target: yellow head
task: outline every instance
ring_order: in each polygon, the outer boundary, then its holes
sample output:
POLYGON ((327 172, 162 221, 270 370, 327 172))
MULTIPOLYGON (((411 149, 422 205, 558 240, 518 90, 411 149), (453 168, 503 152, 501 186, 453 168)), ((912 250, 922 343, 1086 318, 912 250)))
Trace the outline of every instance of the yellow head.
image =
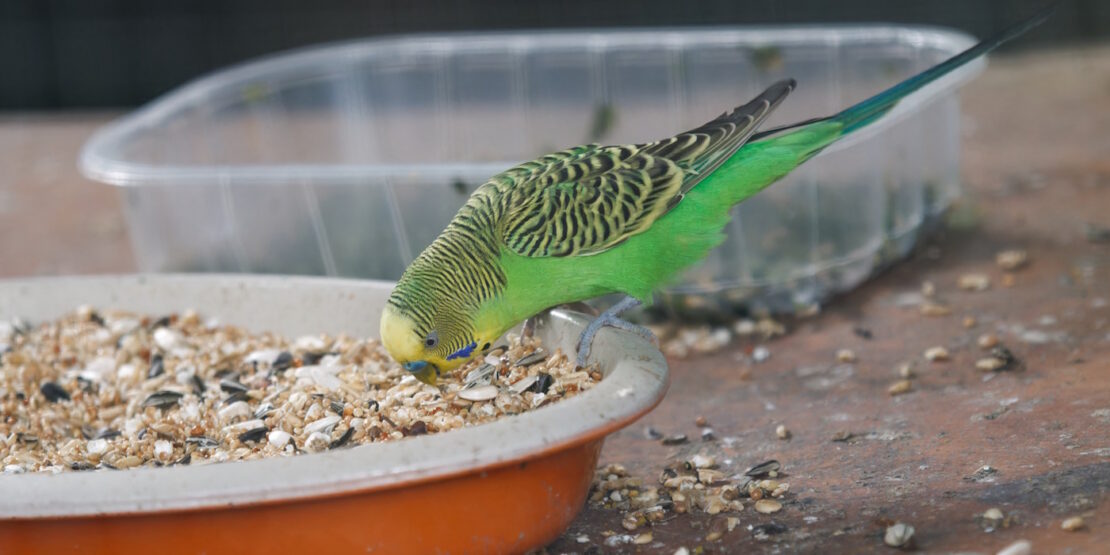
POLYGON ((477 352, 488 348, 489 343, 479 343, 480 338, 474 337, 460 326, 434 321, 422 326, 404 311, 390 303, 383 310, 380 327, 381 340, 389 354, 420 381, 433 386, 440 373, 454 369, 468 360, 477 352))

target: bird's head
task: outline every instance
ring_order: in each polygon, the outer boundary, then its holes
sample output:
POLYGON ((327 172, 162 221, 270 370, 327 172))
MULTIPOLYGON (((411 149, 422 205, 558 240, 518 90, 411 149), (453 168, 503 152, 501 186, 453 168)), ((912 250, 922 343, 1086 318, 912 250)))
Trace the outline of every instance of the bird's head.
POLYGON ((428 324, 422 325, 405 311, 390 303, 386 305, 381 318, 380 331, 382 343, 391 356, 423 383, 434 385, 440 373, 454 369, 467 361, 479 349, 478 340, 459 326, 433 318, 428 324))

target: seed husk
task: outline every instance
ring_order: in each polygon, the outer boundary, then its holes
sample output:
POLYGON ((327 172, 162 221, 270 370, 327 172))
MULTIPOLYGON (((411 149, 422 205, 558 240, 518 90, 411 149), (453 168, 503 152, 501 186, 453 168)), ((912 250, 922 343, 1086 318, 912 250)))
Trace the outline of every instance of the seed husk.
POLYGON ((848 349, 841 349, 837 351, 836 356, 837 361, 843 363, 850 363, 856 361, 856 355, 852 350, 848 349))
POLYGON ((998 344, 998 339, 995 335, 991 334, 984 334, 980 335, 977 341, 978 346, 983 349, 990 349, 994 347, 998 344))
POLYGON ((458 397, 465 400, 475 402, 489 401, 497 396, 497 387, 492 385, 484 385, 458 391, 458 397))
POLYGON ((169 408, 177 405, 184 394, 179 392, 167 390, 161 390, 152 394, 145 399, 142 404, 143 408, 152 407, 163 409, 169 408))
POLYGON ((769 460, 756 465, 748 469, 745 473, 746 476, 754 478, 761 478, 778 472, 781 468, 781 463, 776 460, 769 460))
POLYGON ((547 354, 542 350, 538 350, 517 360, 513 365, 515 367, 525 367, 533 365, 546 360, 547 354))
POLYGON ((681 444, 686 443, 688 438, 685 434, 678 434, 669 436, 662 439, 662 445, 677 445, 681 444))
POLYGON ((779 424, 776 429, 776 435, 779 439, 783 440, 787 440, 791 438, 791 432, 785 425, 779 424))
POLYGON ((65 401, 69 401, 70 397, 67 391, 55 382, 48 381, 42 383, 40 387, 40 391, 42 394, 49 402, 54 403, 65 400, 65 401))
POLYGON ((539 372, 536 380, 529 389, 530 392, 541 394, 546 394, 554 382, 553 376, 545 372, 539 372))
POLYGON ((765 514, 771 514, 777 512, 782 509, 782 504, 774 499, 768 499, 764 498, 756 501, 754 506, 756 511, 765 514))

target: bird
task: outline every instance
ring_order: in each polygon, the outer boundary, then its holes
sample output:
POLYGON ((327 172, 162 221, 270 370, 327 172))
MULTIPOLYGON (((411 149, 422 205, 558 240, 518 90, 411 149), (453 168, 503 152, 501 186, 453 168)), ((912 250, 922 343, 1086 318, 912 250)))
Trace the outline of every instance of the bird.
POLYGON ((1041 23, 1054 11, 1055 5, 952 57, 833 115, 762 130, 761 125, 798 85, 792 78, 773 83, 754 99, 694 129, 654 142, 620 145, 587 144, 548 154, 495 175, 475 190, 441 234, 412 261, 394 287, 381 314, 380 339, 389 354, 419 381, 434 386, 438 377, 482 353, 513 326, 552 307, 616 293, 626 295, 592 321, 580 335, 576 364, 585 368, 594 336, 605 326, 618 327, 650 338, 652 332, 618 317, 626 310, 651 302, 653 291, 677 278, 680 271, 696 263, 722 241, 732 207, 774 183, 836 141, 878 120, 908 95, 1041 23))

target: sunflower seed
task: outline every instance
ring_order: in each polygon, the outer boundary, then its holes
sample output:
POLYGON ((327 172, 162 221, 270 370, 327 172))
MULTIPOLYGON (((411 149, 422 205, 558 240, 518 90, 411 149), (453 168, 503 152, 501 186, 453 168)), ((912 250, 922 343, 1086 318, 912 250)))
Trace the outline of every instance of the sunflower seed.
POLYGON ((537 373, 537 379, 531 386, 530 391, 541 394, 546 394, 554 382, 554 378, 549 374, 544 372, 537 373))
POLYGON ((273 404, 268 402, 264 402, 258 407, 253 414, 253 418, 258 419, 263 419, 276 409, 273 404))
POLYGON ((94 439, 113 439, 122 435, 120 431, 108 428, 102 428, 94 437, 94 439))
POLYGON ((147 379, 154 378, 163 374, 164 372, 164 362, 162 354, 154 354, 151 358, 150 366, 147 372, 147 379))
POLYGON ((244 443, 251 442, 257 442, 265 438, 269 430, 263 426, 250 429, 238 435, 239 441, 244 443))
POLYGON ((530 354, 525 356, 516 361, 513 365, 515 367, 526 367, 541 362, 547 358, 547 354, 543 350, 538 350, 530 354))
POLYGON ((355 431, 353 427, 348 427, 340 437, 333 441, 329 445, 329 449, 335 449, 343 446, 347 444, 353 436, 354 432, 355 431))
POLYGON ((41 384, 40 391, 45 398, 50 402, 55 403, 64 400, 69 401, 70 397, 66 390, 56 383, 48 381, 41 384))
POLYGON ((287 351, 281 351, 271 364, 271 372, 276 373, 281 373, 288 369, 293 364, 293 357, 291 353, 287 351))
POLYGON ((177 405, 183 396, 180 392, 165 390, 161 390, 152 394, 145 399, 142 404, 143 408, 153 407, 161 409, 166 409, 177 405))
POLYGON ((538 376, 532 375, 534 376, 529 376, 522 379, 513 384, 510 388, 514 393, 520 394, 527 390, 538 380, 538 376))
POLYGON ((194 445, 198 448, 203 449, 209 449, 219 447, 219 442, 204 436, 192 436, 187 438, 186 439, 186 443, 194 445))
POLYGON ((467 373, 464 379, 464 388, 471 388, 483 386, 490 384, 497 367, 488 363, 484 363, 473 370, 467 373))
POLYGON ((224 379, 219 382, 219 386, 221 390, 227 393, 245 393, 249 391, 247 387, 237 381, 226 379, 224 379))
POLYGON ((307 366, 317 365, 323 357, 329 353, 323 352, 307 352, 302 355, 302 365, 307 366))

